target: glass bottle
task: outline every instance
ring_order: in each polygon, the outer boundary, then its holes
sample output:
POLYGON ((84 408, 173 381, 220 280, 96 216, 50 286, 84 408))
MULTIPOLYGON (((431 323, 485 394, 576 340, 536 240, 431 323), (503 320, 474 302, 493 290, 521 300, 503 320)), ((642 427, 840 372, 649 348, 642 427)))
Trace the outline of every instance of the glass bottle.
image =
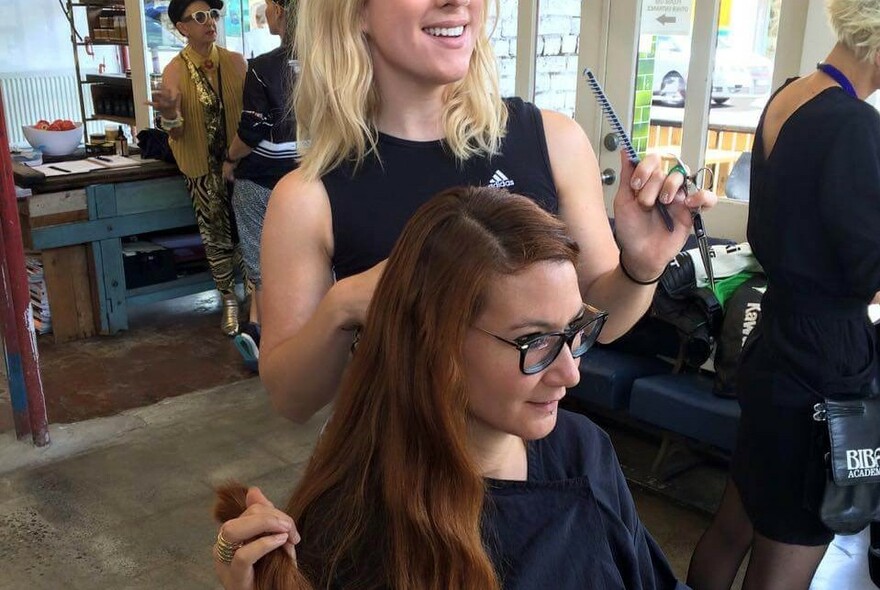
POLYGON ((119 125, 118 130, 118 134, 115 142, 116 150, 116 154, 120 156, 129 156, 129 150, 128 141, 123 129, 122 125, 119 125))

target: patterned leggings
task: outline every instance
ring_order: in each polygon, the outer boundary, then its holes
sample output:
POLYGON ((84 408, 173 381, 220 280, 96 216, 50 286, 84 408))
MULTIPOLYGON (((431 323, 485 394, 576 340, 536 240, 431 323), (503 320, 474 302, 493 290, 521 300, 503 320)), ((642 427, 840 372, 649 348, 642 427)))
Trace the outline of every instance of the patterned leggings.
POLYGON ((234 268, 237 264, 241 268, 241 254, 235 246, 235 230, 231 217, 229 198, 225 190, 219 195, 211 189, 210 175, 195 178, 185 177, 186 186, 191 196, 197 223, 212 275, 217 288, 224 294, 233 292, 235 284, 234 268))

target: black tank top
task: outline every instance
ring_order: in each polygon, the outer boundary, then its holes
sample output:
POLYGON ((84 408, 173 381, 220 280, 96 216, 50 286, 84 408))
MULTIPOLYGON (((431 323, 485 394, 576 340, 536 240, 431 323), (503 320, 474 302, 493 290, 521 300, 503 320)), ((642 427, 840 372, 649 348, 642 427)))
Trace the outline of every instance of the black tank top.
POLYGON ((378 146, 382 162, 371 155, 356 172, 351 165, 343 165, 327 173, 322 179, 331 204, 334 247, 333 266, 337 280, 367 270, 387 257, 406 223, 418 207, 443 190, 456 186, 491 186, 505 189, 531 198, 547 211, 556 214, 558 209, 557 193, 552 177, 541 115, 538 108, 517 98, 505 100, 509 113, 507 133, 502 142, 500 153, 492 157, 473 157, 463 162, 456 159, 444 146, 442 141, 416 142, 379 134, 378 146))

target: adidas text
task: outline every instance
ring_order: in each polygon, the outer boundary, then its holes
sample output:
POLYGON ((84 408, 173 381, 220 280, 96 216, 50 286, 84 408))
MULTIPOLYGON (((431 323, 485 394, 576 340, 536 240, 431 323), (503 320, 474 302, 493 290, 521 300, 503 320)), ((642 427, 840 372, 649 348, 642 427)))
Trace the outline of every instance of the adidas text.
POLYGON ((489 187, 498 188, 507 188, 512 186, 515 184, 514 181, 509 178, 500 170, 496 170, 488 184, 489 187))

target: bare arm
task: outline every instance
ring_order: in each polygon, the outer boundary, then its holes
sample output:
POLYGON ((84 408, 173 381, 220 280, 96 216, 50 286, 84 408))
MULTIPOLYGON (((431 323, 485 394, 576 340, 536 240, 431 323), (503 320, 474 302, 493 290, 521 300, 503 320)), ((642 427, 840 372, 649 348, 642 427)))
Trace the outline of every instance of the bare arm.
MULTIPOLYGON (((598 162, 586 135, 577 123, 564 115, 550 111, 542 111, 552 171, 559 198, 560 216, 566 223, 570 233, 582 248, 577 272, 584 300, 610 313, 601 337, 602 342, 612 341, 628 331, 647 309, 652 299, 655 287, 638 285, 623 274, 618 263, 620 252, 608 222, 599 175, 598 162)), ((626 162, 622 163, 620 187, 615 198, 616 241, 623 245, 625 263, 630 273, 644 281, 658 276, 681 247, 692 228, 691 214, 687 206, 712 205, 715 195, 700 193, 691 197, 686 207, 680 195, 670 207, 676 226, 675 233, 668 233, 653 205, 658 196, 664 193, 675 195, 682 182, 681 174, 668 176, 662 173, 658 156, 648 156, 635 170, 626 162), (631 189, 633 178, 638 179, 639 191, 631 189)))
POLYGON ((273 192, 266 215, 262 239, 261 266, 263 278, 263 296, 260 374, 275 409, 293 421, 304 422, 334 398, 348 360, 355 329, 363 324, 368 304, 385 262, 365 272, 334 283, 331 269, 333 244, 330 206, 322 182, 304 182, 297 170, 280 181, 273 192))
POLYGON ((234 181, 234 171, 239 161, 249 155, 254 150, 242 141, 238 134, 236 134, 227 152, 227 159, 223 163, 222 169, 224 178, 230 181, 234 181), (234 163, 227 160, 234 160, 234 163))
POLYGON ((248 68, 248 63, 245 57, 241 54, 236 52, 232 52, 232 60, 242 79, 246 75, 248 68))
POLYGON ((559 197, 560 217, 566 222, 569 232, 582 248, 577 270, 582 294, 587 302, 610 313, 601 337, 601 341, 611 341, 626 332, 643 314, 650 303, 654 290, 653 286, 641 287, 627 280, 618 269, 618 250, 608 222, 599 175, 598 162, 586 135, 575 122, 561 114, 549 111, 542 112, 553 175, 559 197))
MULTIPOLYGON (((147 103, 158 110, 162 118, 172 120, 180 117, 181 93, 180 89, 181 79, 179 61, 173 60, 166 67, 163 72, 162 85, 161 89, 152 91, 152 101, 147 103)), ((171 139, 179 139, 183 133, 183 126, 166 130, 171 139)))

